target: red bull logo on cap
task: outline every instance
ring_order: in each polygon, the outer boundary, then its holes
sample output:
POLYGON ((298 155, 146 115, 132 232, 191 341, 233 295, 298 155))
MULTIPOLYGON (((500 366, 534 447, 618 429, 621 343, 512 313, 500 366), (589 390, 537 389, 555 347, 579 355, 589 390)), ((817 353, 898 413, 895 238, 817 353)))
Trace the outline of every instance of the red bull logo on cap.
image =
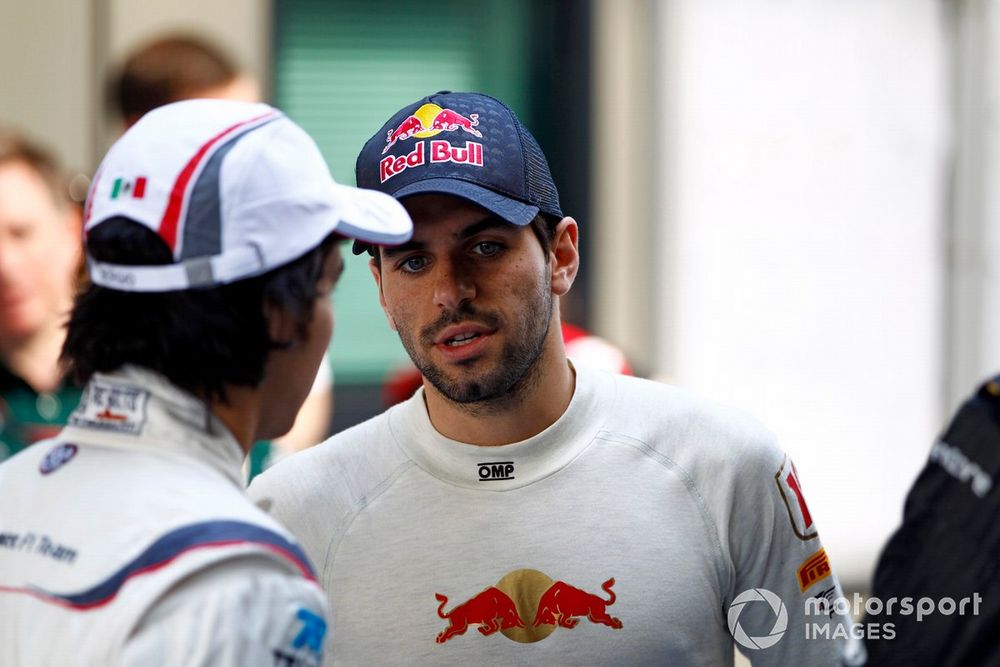
POLYGON ((466 632, 469 627, 476 627, 484 637, 499 632, 509 639, 522 643, 533 643, 546 638, 559 627, 571 631, 582 619, 614 629, 622 629, 622 621, 608 613, 607 608, 615 603, 616 595, 612 589, 615 583, 613 576, 600 586, 607 597, 591 593, 562 581, 555 581, 542 572, 530 568, 509 572, 496 585, 487 588, 467 601, 456 605, 448 612, 444 612, 449 598, 439 593, 434 594, 440 604, 437 611, 439 617, 448 621, 449 625, 437 635, 436 642, 442 644, 466 632))
MULTIPOLYGON (((423 105, 394 128, 387 131, 386 142, 382 155, 386 153, 398 142, 415 138, 420 139, 429 138, 444 132, 462 131, 478 138, 483 137, 478 128, 478 114, 471 114, 467 117, 450 109, 445 109, 435 104, 428 103, 423 105)), ((432 163, 450 162, 483 167, 483 144, 469 140, 464 147, 453 146, 449 141, 439 140, 429 142, 429 148, 425 148, 425 142, 418 142, 412 151, 405 155, 384 157, 380 162, 380 182, 384 183, 391 178, 409 168, 426 164, 428 159, 432 163)))

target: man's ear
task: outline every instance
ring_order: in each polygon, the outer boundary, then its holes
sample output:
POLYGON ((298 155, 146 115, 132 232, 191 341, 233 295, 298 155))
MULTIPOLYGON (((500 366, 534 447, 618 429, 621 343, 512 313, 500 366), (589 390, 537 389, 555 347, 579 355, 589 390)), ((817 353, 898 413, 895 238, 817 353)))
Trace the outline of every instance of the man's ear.
POLYGON ((550 250, 551 256, 551 281, 553 293, 557 296, 561 296, 567 293, 571 288, 579 269, 578 225, 572 217, 565 217, 558 223, 550 250))
POLYGON ((265 301, 263 308, 267 326, 269 339, 280 348, 288 348, 293 347, 299 343, 301 339, 298 320, 290 310, 265 301))
MULTIPOLYGON (((380 267, 374 258, 369 260, 369 267, 375 280, 378 290, 380 304, 387 319, 390 328, 394 331, 398 331, 394 321, 387 308, 382 286, 382 279, 380 267)), ((375 252, 380 252, 376 247, 375 252)))

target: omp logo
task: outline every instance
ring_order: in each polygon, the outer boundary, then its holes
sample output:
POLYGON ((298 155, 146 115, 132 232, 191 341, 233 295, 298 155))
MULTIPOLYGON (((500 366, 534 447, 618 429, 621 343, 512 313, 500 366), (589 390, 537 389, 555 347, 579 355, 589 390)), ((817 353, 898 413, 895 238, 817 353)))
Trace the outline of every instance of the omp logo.
POLYGON ((824 579, 830 576, 832 572, 828 558, 824 548, 821 548, 802 563, 797 572, 800 589, 804 592, 815 583, 824 579))
POLYGON ((489 481, 508 480, 515 479, 514 474, 514 464, 511 460, 504 462, 489 462, 477 464, 479 481, 489 481))
POLYGON ((731 633, 737 643, 746 648, 754 650, 765 649, 774 645, 781 639, 787 628, 788 622, 787 609, 778 596, 770 590, 759 588, 754 588, 743 592, 734 599, 728 611, 728 625, 731 633), (762 601, 768 604, 775 616, 775 622, 767 635, 759 636, 748 636, 738 621, 744 608, 748 604, 762 601))
POLYGON ((968 458, 959 448, 950 446, 942 441, 935 444, 930 453, 930 461, 938 463, 951 475, 963 483, 970 483, 972 492, 978 497, 983 498, 989 493, 993 485, 993 479, 976 463, 968 458))

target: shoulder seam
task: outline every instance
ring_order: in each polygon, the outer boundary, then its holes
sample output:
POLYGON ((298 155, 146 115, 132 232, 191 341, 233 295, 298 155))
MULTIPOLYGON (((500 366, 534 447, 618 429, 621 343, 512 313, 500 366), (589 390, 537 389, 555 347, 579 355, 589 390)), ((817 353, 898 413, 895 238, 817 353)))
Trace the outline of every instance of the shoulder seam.
POLYGON ((337 534, 331 535, 322 567, 322 575, 324 579, 329 565, 336 559, 336 555, 344 537, 358 516, 375 500, 388 490, 404 472, 416 464, 408 458, 388 474, 383 481, 376 485, 372 493, 360 499, 355 509, 347 515, 342 530, 337 534))
POLYGON ((705 500, 691 476, 686 469, 669 457, 661 453, 644 441, 619 433, 601 430, 594 439, 615 444, 619 444, 635 448, 645 455, 676 475, 682 482, 697 506, 708 529, 709 536, 716 550, 719 561, 727 570, 726 575, 730 580, 726 585, 730 585, 734 574, 729 559, 727 559, 719 537, 719 528, 712 517, 705 500))

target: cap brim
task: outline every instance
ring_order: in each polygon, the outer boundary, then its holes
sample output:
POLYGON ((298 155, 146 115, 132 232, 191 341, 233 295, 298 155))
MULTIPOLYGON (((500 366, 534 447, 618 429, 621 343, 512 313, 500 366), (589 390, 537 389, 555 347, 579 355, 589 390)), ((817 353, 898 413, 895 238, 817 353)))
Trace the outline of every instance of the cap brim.
POLYGON ((357 188, 334 183, 333 187, 340 206, 338 212, 339 220, 335 229, 338 234, 367 244, 396 245, 408 241, 412 235, 412 223, 408 214, 401 204, 393 197, 377 191, 357 188))
MULTIPOLYGON (((479 205, 515 226, 527 226, 539 213, 538 207, 506 196, 489 189, 467 181, 447 178, 435 178, 422 180, 403 187, 393 193, 393 197, 398 200, 419 194, 429 194, 433 193, 453 195, 467 200, 479 205)), ((368 250, 370 244, 359 240, 353 244, 353 254, 360 254, 368 250)))

